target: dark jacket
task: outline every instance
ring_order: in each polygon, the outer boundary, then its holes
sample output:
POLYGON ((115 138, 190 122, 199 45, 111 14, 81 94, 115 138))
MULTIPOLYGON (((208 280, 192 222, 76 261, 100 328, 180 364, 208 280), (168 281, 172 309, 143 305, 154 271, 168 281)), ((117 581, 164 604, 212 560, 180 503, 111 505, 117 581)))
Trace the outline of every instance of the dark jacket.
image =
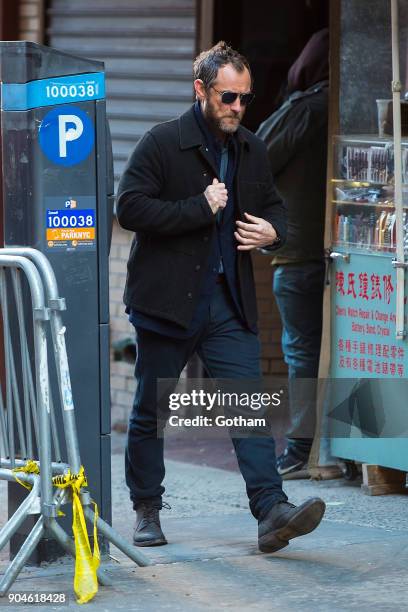
MULTIPOLYGON (((127 306, 140 312, 172 321, 187 329, 199 295, 216 221, 204 194, 206 188, 218 174, 204 143, 204 136, 198 125, 192 108, 179 118, 156 126, 146 133, 132 154, 119 184, 117 203, 117 216, 122 227, 137 233, 131 245, 124 299, 127 306)), ((283 242, 286 234, 286 221, 284 207, 274 188, 265 146, 256 136, 241 126, 238 130, 239 159, 235 182, 236 206, 240 219, 245 212, 267 219, 273 226, 283 242)), ((248 326, 253 326, 257 319, 255 290, 251 258, 249 252, 238 252, 237 259, 238 288, 248 326)))
POLYGON ((309 261, 323 258, 324 244, 324 226, 326 191, 327 143, 328 137, 328 81, 315 85, 304 92, 296 92, 290 96, 289 100, 260 126, 257 134, 266 144, 275 185, 288 210, 288 223, 286 244, 277 251, 273 263, 284 261, 309 261))

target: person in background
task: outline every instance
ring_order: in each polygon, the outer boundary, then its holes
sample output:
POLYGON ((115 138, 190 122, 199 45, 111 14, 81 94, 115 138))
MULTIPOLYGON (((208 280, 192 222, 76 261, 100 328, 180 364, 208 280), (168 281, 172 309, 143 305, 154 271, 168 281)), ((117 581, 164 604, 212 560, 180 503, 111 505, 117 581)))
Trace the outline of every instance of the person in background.
POLYGON ((286 243, 276 253, 272 261, 274 267, 273 290, 282 320, 282 347, 285 361, 288 365, 291 427, 287 434, 286 449, 276 460, 280 475, 305 475, 315 427, 316 403, 316 380, 318 373, 322 326, 322 305, 325 273, 324 242, 328 117, 329 32, 325 29, 313 35, 289 71, 287 79, 287 98, 283 105, 258 128, 257 135, 267 144, 270 166, 276 187, 288 208, 288 227, 286 243))
MULTIPOLYGON (((138 384, 129 424, 126 457, 126 479, 136 516, 134 545, 149 546, 167 544, 158 516, 162 503, 164 473, 163 440, 158 430, 157 379, 178 379, 188 359, 197 351, 211 377, 221 379, 260 380, 260 348, 256 324, 256 300, 250 251, 266 246, 275 248, 286 239, 286 215, 281 199, 275 192, 264 143, 240 124, 247 106, 253 97, 251 71, 246 59, 221 41, 211 49, 200 54, 194 62, 195 104, 179 118, 153 127, 139 142, 130 158, 118 188, 117 215, 121 226, 136 233, 131 247, 124 300, 137 336, 137 357, 135 373, 138 384)), ((288 502, 276 466, 274 439, 269 435, 261 437, 234 437, 233 443, 241 472, 245 481, 251 512, 258 521, 258 546, 262 552, 275 552, 288 544, 290 539, 312 531, 321 521, 326 506, 320 498, 313 498, 296 507, 288 502)))

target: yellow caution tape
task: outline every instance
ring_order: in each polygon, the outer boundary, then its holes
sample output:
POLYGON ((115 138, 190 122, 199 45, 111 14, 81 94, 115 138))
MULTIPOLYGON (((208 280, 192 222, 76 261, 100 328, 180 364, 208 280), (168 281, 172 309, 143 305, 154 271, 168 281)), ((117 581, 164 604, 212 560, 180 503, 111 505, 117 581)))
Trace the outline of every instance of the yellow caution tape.
POLYGON ((54 485, 59 488, 65 488, 70 487, 72 492, 73 510, 73 530, 76 554, 74 584, 74 589, 78 598, 77 603, 82 604, 88 602, 94 597, 98 590, 98 585, 96 573, 100 563, 100 554, 97 535, 97 526, 98 510, 95 502, 95 516, 93 533, 94 537, 94 549, 92 554, 89 540, 82 505, 79 496, 81 487, 87 486, 87 482, 83 466, 81 466, 78 474, 73 474, 69 471, 66 475, 53 477, 52 481, 54 485))
MULTIPOLYGON (((21 485, 27 489, 31 491, 32 485, 19 479, 16 474, 17 472, 28 473, 33 473, 39 475, 40 473, 40 469, 37 463, 33 460, 28 460, 25 466, 14 468, 12 471, 17 482, 21 485)), ((57 516, 65 516, 64 512, 58 509, 57 516)))
POLYGON ((28 490, 32 490, 32 485, 21 480, 20 480, 16 474, 17 472, 28 473, 39 474, 40 470, 38 464, 33 460, 28 460, 25 466, 13 468, 12 472, 14 473, 14 476, 17 482, 28 490))
MULTIPOLYGON (((98 542, 97 531, 98 508, 94 501, 95 517, 93 529, 94 543, 94 549, 92 554, 82 506, 79 496, 80 488, 88 486, 83 465, 77 474, 73 474, 69 471, 63 475, 54 476, 51 483, 58 488, 71 488, 73 505, 73 530, 76 554, 74 582, 74 589, 78 598, 77 603, 82 604, 91 600, 98 591, 98 585, 96 573, 100 563, 100 554, 98 542)), ((31 491, 32 486, 20 480, 16 474, 17 472, 40 474, 40 468, 34 460, 28 460, 25 466, 14 468, 12 471, 17 482, 31 491)), ((58 511, 59 516, 65 516, 62 512, 58 511)))

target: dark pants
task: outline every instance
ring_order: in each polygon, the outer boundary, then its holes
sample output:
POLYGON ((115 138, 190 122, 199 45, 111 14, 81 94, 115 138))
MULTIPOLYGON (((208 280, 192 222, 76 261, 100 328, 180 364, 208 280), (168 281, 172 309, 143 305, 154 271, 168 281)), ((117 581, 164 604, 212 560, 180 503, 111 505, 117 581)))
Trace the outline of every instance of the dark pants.
MULTIPOLYGON (((136 327, 138 352, 135 371, 137 386, 133 407, 129 422, 128 441, 125 459, 126 467, 126 480, 134 507, 143 499, 155 499, 160 503, 164 488, 162 484, 165 472, 163 453, 163 439, 157 436, 157 409, 156 380, 162 378, 178 379, 190 356, 197 352, 211 378, 238 379, 261 379, 260 364, 260 347, 258 337, 244 327, 237 318, 228 290, 224 284, 218 284, 211 302, 207 319, 200 332, 188 339, 175 339, 136 327)), ((269 435, 262 437, 246 437, 232 439, 241 472, 245 481, 251 511, 255 518, 262 518, 276 502, 288 499, 282 490, 282 481, 276 469, 275 444, 273 438, 269 435)))
POLYGON ((274 273, 273 290, 282 320, 282 347, 285 361, 288 365, 291 420, 291 428, 287 433, 288 445, 294 453, 303 459, 307 459, 313 441, 316 419, 316 381, 318 374, 322 326, 322 308, 325 268, 324 262, 307 262, 296 264, 286 264, 277 266, 274 273))

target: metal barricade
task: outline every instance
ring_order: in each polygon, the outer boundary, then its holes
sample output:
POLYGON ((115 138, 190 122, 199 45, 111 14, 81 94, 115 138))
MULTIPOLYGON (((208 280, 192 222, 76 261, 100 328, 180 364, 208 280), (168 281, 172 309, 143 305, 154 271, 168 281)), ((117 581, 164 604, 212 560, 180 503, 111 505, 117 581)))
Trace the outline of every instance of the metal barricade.
MULTIPOLYGON (((31 486, 31 491, 0 531, 0 550, 4 547, 29 514, 38 513, 39 517, 17 554, 8 566, 0 582, 0 596, 4 596, 34 550, 47 529, 65 550, 75 557, 74 541, 58 523, 58 509, 71 498, 67 489, 53 489, 52 476, 69 473, 78 474, 81 464, 65 339, 65 328, 60 314, 65 308, 65 300, 59 296, 56 280, 50 263, 42 253, 32 248, 0 248, 0 300, 3 326, 4 366, 5 389, 0 389, 0 479, 14 481, 18 480, 31 486), (51 398, 49 381, 47 343, 47 328, 50 328, 60 398, 51 398), (65 441, 67 452, 67 463, 61 462, 61 435, 65 441), (18 471, 25 467, 29 459, 35 459, 33 473, 18 471), (58 431, 56 415, 59 409, 62 415, 63 431, 58 431), (29 296, 32 324, 26 314, 27 292, 29 296), (13 337, 12 331, 18 328, 18 337, 13 337), (16 324, 12 325, 11 316, 16 317, 16 324)), ((148 558, 125 540, 98 516, 96 523, 101 534, 141 567, 149 564, 148 558)), ((93 526, 95 519, 90 492, 81 488, 80 497, 85 517, 93 526)), ((97 578, 100 584, 112 584, 100 567, 97 578)))

